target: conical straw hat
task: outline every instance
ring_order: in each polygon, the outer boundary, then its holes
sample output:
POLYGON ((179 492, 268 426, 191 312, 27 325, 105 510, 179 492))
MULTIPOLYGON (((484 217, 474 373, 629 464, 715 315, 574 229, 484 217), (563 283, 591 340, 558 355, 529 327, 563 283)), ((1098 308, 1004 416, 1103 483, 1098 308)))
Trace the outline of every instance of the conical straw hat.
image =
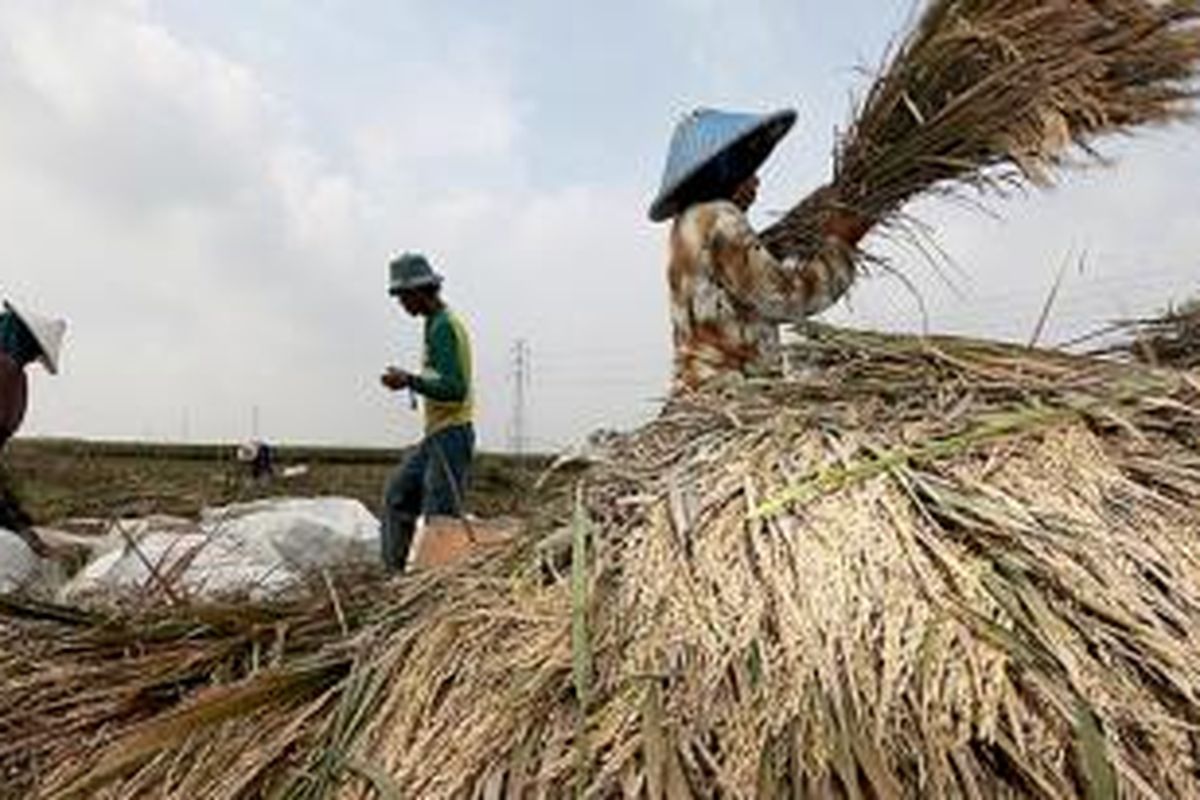
POLYGON ((37 342, 41 350, 40 361, 51 374, 58 374, 60 350, 66 329, 66 320, 49 318, 19 309, 6 300, 4 304, 6 309, 18 317, 27 327, 37 342))
POLYGON ((717 198, 751 176, 769 156, 777 144, 793 127, 797 116, 794 110, 784 110, 768 114, 731 112, 702 108, 690 113, 679 122, 673 134, 659 192, 649 211, 650 220, 661 222, 675 216, 693 203, 717 198))

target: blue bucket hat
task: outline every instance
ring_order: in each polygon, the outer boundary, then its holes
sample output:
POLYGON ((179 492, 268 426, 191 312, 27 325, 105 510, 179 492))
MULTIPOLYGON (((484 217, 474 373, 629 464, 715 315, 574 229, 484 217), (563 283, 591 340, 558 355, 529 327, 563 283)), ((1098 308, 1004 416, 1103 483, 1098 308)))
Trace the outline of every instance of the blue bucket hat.
POLYGON ((401 291, 427 288, 440 286, 442 282, 442 277, 434 271, 426 257, 418 253, 410 253, 406 252, 393 260, 389 265, 389 294, 394 295, 401 291))
POLYGON ((650 220, 660 222, 672 218, 692 204, 726 196, 744 180, 753 175, 795 123, 797 116, 796 111, 788 109, 768 114, 742 113, 700 108, 685 116, 677 125, 671 140, 660 190, 649 210, 650 220))

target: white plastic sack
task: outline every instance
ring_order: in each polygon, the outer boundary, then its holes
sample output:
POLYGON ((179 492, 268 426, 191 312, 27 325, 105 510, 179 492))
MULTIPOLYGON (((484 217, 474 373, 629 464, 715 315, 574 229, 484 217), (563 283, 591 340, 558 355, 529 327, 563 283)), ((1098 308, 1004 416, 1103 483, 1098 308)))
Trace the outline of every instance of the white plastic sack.
POLYGON ((9 530, 0 528, 0 593, 14 593, 18 592, 38 597, 52 598, 64 579, 63 570, 55 563, 37 556, 21 536, 9 530))
POLYGON ((0 593, 10 593, 26 588, 38 580, 40 568, 40 560, 18 534, 0 527, 0 593))
POLYGON ((292 587, 310 570, 378 559, 379 522, 359 501, 341 498, 307 498, 303 499, 274 499, 204 510, 198 523, 174 518, 156 517, 116 523, 90 562, 63 588, 62 599, 77 602, 88 598, 153 594, 171 595, 192 600, 235 594, 263 600, 292 587))

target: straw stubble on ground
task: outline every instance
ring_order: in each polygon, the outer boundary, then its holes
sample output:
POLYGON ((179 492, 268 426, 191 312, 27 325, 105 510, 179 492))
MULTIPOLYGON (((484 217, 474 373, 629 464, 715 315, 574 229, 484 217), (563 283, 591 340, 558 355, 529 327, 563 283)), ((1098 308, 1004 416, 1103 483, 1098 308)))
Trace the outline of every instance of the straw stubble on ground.
POLYGON ((370 790, 414 796, 878 796, 1189 796, 1199 791, 1193 754, 1200 717, 1200 654, 1193 632, 1200 621, 1200 390, 1194 376, 979 342, 879 336, 813 328, 802 352, 810 377, 676 400, 655 422, 616 442, 608 460, 584 471, 578 504, 567 493, 546 504, 526 540, 458 570, 381 583, 343 582, 344 630, 334 616, 328 590, 289 608, 251 607, 107 627, 42 623, 3 659, 5 764, 37 764, 41 791, 52 796, 356 796, 370 790), (576 574, 553 578, 533 542, 562 525, 574 526, 576 574), (51 735, 50 719, 81 721, 69 739, 51 735))

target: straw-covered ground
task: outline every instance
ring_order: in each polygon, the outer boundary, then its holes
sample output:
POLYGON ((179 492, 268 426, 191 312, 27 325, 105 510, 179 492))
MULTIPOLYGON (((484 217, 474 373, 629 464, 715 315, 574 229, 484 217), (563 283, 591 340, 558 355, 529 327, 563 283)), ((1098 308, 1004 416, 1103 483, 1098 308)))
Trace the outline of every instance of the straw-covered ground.
POLYGON ((802 349, 801 377, 675 400, 653 423, 615 441, 608 458, 581 471, 577 495, 549 497, 524 540, 450 572, 417 574, 386 583, 343 579, 291 605, 180 609, 149 618, 97 620, 60 609, 8 608, 27 616, 0 650, 0 756, 9 786, 28 795, 107 797, 562 797, 578 792, 593 797, 952 797, 1197 796, 1200 792, 1200 642, 1200 379, 1194 374, 966 340, 909 338, 814 328, 802 349), (535 544, 566 521, 574 553, 562 571, 535 544))

